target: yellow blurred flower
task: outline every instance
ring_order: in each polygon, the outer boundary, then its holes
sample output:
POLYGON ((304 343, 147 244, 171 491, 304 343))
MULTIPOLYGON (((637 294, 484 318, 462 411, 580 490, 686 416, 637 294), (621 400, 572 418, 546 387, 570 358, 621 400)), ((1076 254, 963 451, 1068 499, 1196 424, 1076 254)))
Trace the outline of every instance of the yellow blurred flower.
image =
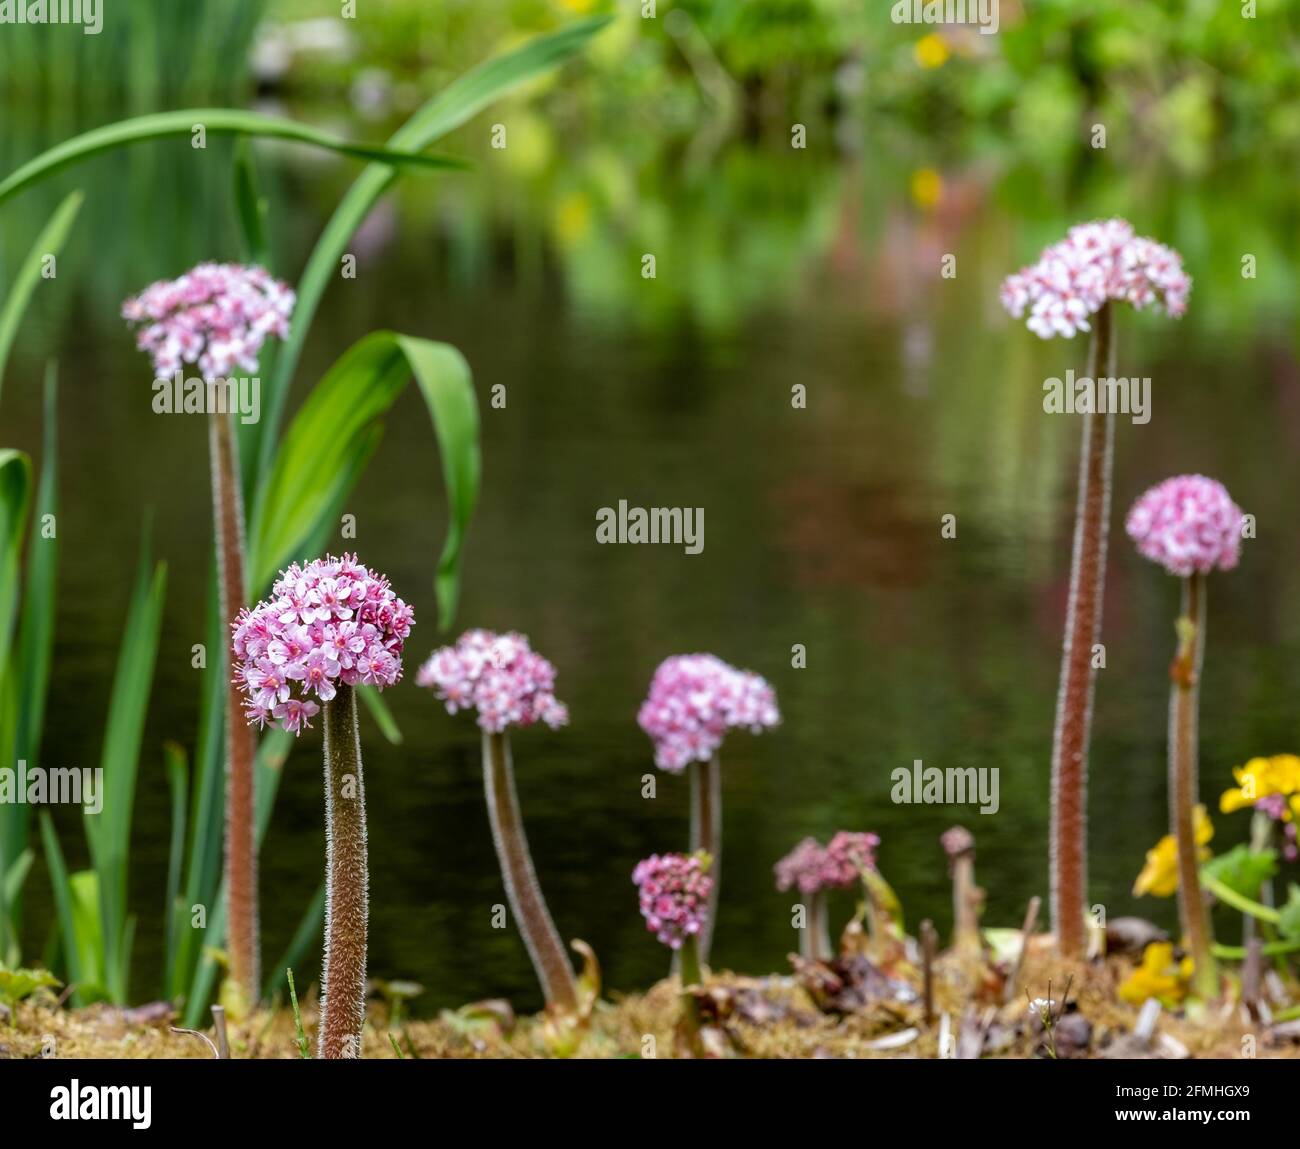
POLYGON ((561 7, 573 12, 580 14, 591 12, 596 5, 597 0, 560 0, 561 7))
MULTIPOLYGON (((1224 791, 1220 801, 1221 812, 1230 813, 1251 806, 1262 799, 1275 795, 1292 798, 1290 805, 1294 809, 1299 805, 1293 796, 1300 796, 1300 757, 1293 755, 1278 755, 1266 758, 1262 757, 1253 758, 1243 765, 1232 769, 1239 788, 1224 791)), ((1283 814, 1283 820, 1290 821, 1293 815, 1290 808, 1283 814)))
POLYGON ((911 175, 910 188, 912 199, 917 205, 927 210, 933 208, 939 201, 943 188, 942 178, 935 169, 925 168, 916 171, 911 175))
POLYGON ((592 210, 590 198, 582 192, 572 192, 567 194, 559 201, 554 213, 555 230, 563 246, 568 247, 585 236, 590 229, 592 210))
POLYGON ((1156 998, 1167 1006, 1175 1006, 1186 996, 1194 967, 1190 955, 1175 963, 1173 956, 1174 946, 1166 941, 1148 944, 1144 952, 1142 962, 1119 987, 1120 999, 1138 1006, 1150 998, 1156 998))
POLYGON ((940 35, 932 33, 926 35, 914 45, 913 52, 916 61, 922 68, 933 69, 940 67, 947 61, 951 54, 946 42, 940 35))
MULTIPOLYGON (((1165 897, 1172 896, 1178 888, 1177 855, 1176 838, 1172 835, 1165 835, 1146 855, 1146 862, 1133 887, 1134 896, 1151 895, 1165 897)), ((1204 805, 1196 805, 1194 812, 1194 832, 1201 862, 1208 860, 1212 855, 1206 844, 1213 839, 1214 830, 1204 805)))

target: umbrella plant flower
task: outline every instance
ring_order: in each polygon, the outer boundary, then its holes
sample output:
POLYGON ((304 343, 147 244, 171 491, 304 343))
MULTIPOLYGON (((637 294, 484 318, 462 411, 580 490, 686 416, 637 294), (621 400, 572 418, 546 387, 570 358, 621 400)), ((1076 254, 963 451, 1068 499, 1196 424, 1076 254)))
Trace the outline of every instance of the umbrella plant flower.
MULTIPOLYGON (((137 330, 137 346, 151 357, 156 380, 165 382, 187 364, 197 366, 214 402, 201 404, 208 414, 220 609, 224 626, 247 604, 244 540, 244 513, 237 445, 231 421, 236 413, 222 385, 236 370, 255 373, 262 345, 270 337, 286 339, 295 302, 295 293, 260 267, 204 262, 176 280, 157 282, 123 304, 122 317, 137 330)), ((227 760, 226 832, 225 836, 230 983, 237 1009, 244 1009, 257 997, 260 974, 254 787, 255 736, 242 721, 238 684, 231 682, 224 705, 227 760)))
POLYGON ((833 956, 830 936, 827 892, 836 889, 852 889, 862 880, 866 872, 875 870, 875 851, 881 841, 876 834, 840 831, 824 847, 813 837, 806 837, 774 866, 776 888, 782 892, 794 889, 808 897, 805 926, 800 932, 800 955, 809 960, 826 960, 833 956))
POLYGON ((703 981, 697 943, 705 931, 713 884, 708 854, 698 852, 689 856, 678 853, 651 856, 638 863, 631 878, 639 891, 639 906, 648 931, 655 934, 657 940, 681 956, 681 978, 683 986, 697 985, 703 981))
POLYGON ((247 722, 258 727, 273 723, 298 736, 320 714, 323 732, 327 852, 325 943, 318 1055, 329 1059, 359 1056, 364 1023, 368 913, 368 870, 365 796, 355 688, 365 683, 381 690, 401 680, 403 647, 414 623, 413 610, 394 593, 387 579, 359 563, 353 554, 294 564, 280 574, 269 598, 241 612, 233 628, 233 651, 247 722))
POLYGON ((1206 606, 1206 577, 1212 570, 1235 568, 1239 559, 1244 514, 1221 484, 1198 474, 1173 477, 1142 494, 1129 512, 1125 528, 1142 554, 1182 580, 1182 606, 1176 626, 1178 645, 1170 673, 1169 768, 1171 831, 1177 845, 1179 906, 1182 925, 1195 966, 1197 991, 1204 997, 1214 996, 1219 988, 1211 945, 1210 923, 1201 890, 1194 811, 1197 801, 1199 683, 1204 653, 1206 606))
POLYGON ((531 649, 528 638, 518 633, 497 634, 482 629, 465 632, 455 645, 435 650, 418 672, 417 685, 433 690, 452 715, 464 709, 475 710, 482 737, 485 790, 494 843, 511 908, 543 991, 548 1008, 571 1015, 579 1009, 579 997, 572 967, 541 892, 532 862, 516 791, 508 733, 511 727, 527 727, 541 722, 555 730, 568 723, 568 711, 554 694, 556 670, 548 660, 531 649))
POLYGON ((638 716, 638 723, 653 742, 657 767, 675 775, 691 769, 691 852, 703 850, 711 859, 711 903, 699 945, 700 960, 707 963, 718 901, 721 851, 721 792, 719 750, 729 729, 743 728, 757 734, 780 723, 775 692, 762 676, 738 669, 710 654, 671 656, 658 666, 638 716))
MULTIPOLYGON (((1101 412, 1096 404, 1084 416, 1066 627, 1057 702, 1052 755, 1051 910, 1059 946, 1066 954, 1077 954, 1084 948, 1087 874, 1086 841, 1086 778, 1095 670, 1093 648, 1100 637, 1109 514, 1115 412, 1101 412)), ((1136 236, 1131 225, 1119 218, 1073 226, 1063 240, 1045 249, 1036 263, 1006 278, 1001 289, 1001 303, 1014 318, 1026 318, 1028 329, 1043 339, 1090 333, 1088 375, 1101 395, 1101 379, 1114 379, 1116 358, 1115 304, 1126 303, 1139 310, 1151 308, 1176 318, 1186 311, 1191 284, 1177 252, 1152 240, 1136 236)))

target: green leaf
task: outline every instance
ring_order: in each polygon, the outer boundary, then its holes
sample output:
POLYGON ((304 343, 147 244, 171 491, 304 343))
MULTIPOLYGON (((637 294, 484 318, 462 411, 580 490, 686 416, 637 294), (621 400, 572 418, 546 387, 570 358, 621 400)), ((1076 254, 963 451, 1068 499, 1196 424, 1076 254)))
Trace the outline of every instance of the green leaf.
POLYGON ((428 408, 440 448, 450 520, 435 579, 441 624, 446 625, 454 615, 458 589, 460 547, 477 499, 481 471, 477 406, 469 367, 458 351, 449 345, 378 331, 358 341, 334 364, 310 394, 286 434, 253 516, 249 554, 250 585, 263 586, 288 562, 304 557, 304 547, 336 502, 339 493, 320 478, 353 471, 349 463, 376 423, 389 409, 410 378, 414 376, 428 408))
MULTIPOLYGON (((612 17, 604 16, 576 22, 483 63, 456 80, 421 107, 389 140, 389 146, 401 149, 424 149, 464 124, 489 105, 559 66, 582 50, 597 33, 610 23, 612 17)), ((339 263, 353 235, 398 174, 388 165, 374 165, 363 171, 334 212, 314 248, 297 286, 297 298, 290 335, 278 354, 265 403, 259 474, 270 466, 296 366, 324 292, 336 276, 339 263)))
POLYGON ((41 282, 42 265, 46 256, 55 255, 61 250, 71 230, 84 198, 78 190, 65 198, 38 236, 20 267, 0 309, 0 389, 2 389, 7 360, 23 316, 37 285, 41 282))
POLYGON ((347 141, 298 122, 232 108, 191 108, 141 116, 116 122, 87 132, 59 144, 27 162, 0 183, 0 203, 53 174, 97 154, 120 147, 172 137, 190 137, 199 125, 207 135, 231 135, 281 139, 313 146, 357 159, 393 165, 435 169, 464 170, 467 166, 463 160, 347 141))
POLYGON ((165 902, 165 932, 166 958, 164 969, 164 997, 170 1001, 180 992, 180 985, 175 982, 175 959, 178 948, 177 931, 184 926, 185 920, 180 907, 180 889, 184 860, 186 832, 186 810, 188 798, 188 764, 185 749, 178 744, 170 741, 164 745, 165 769, 171 801, 171 831, 165 902))
MULTIPOLYGON (((81 943, 78 937, 73 901, 72 885, 54 825, 48 811, 42 810, 39 817, 46 864, 49 874, 63 951, 68 981, 76 987, 83 985, 83 967, 81 943)), ((83 999, 79 988, 72 993, 75 1004, 83 1004, 83 999)))
POLYGON ((266 199, 260 195, 252 151, 248 138, 240 138, 236 148, 234 167, 234 197, 243 247, 243 254, 246 261, 269 269, 270 263, 266 226, 268 209, 266 199))
POLYGON ((27 455, 11 449, 0 449, 0 678, 5 675, 11 648, 19 593, 18 569, 30 496, 30 461, 27 455))
POLYGON ((120 1004, 126 1001, 129 977, 129 922, 126 908, 130 835, 141 745, 150 696, 160 630, 166 582, 166 565, 158 562, 150 577, 148 531, 142 541, 136 581, 127 615, 111 696, 101 760, 104 793, 101 813, 84 812, 86 834, 99 883, 107 985, 112 1000, 120 1004))
POLYGON ((42 532, 45 516, 57 515, 57 367, 52 361, 47 367, 45 382, 43 446, 41 472, 34 505, 33 528, 28 548, 24 594, 18 639, 19 709, 17 719, 16 757, 32 761, 38 758, 45 711, 54 637, 56 597, 57 534, 46 538, 42 532))
POLYGON ((322 881, 305 911, 288 946, 277 962, 270 967, 272 972, 266 977, 262 996, 264 1000, 271 1000, 275 992, 278 979, 274 971, 291 968, 302 961, 311 945, 318 940, 323 929, 326 888, 322 881))
POLYGON ((375 687, 362 683, 356 692, 379 728, 382 735, 390 744, 401 745, 403 741, 402 733, 380 691, 375 687))
POLYGON ((1235 893, 1251 899, 1255 898, 1263 882, 1276 874, 1278 869, 1276 852, 1271 849, 1253 853, 1247 844, 1241 844, 1231 850, 1212 859, 1203 866, 1203 871, 1235 893))
POLYGON ((1300 886, 1295 883, 1290 883, 1288 889, 1288 900, 1280 909, 1279 913, 1278 928, 1280 935, 1289 940, 1300 940, 1300 886))

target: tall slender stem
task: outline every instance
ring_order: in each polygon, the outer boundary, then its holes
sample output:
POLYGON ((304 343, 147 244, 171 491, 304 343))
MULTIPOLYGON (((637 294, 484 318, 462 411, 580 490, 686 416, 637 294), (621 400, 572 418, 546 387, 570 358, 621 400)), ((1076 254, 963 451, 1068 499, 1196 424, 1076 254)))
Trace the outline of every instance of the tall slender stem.
POLYGON ((715 753, 707 762, 693 762, 691 769, 691 804, 690 849, 692 853, 702 850, 712 858, 709 873, 713 880, 706 916, 698 942, 700 962, 708 963, 719 901, 721 860, 721 836, 722 826, 720 757, 715 753))
POLYGON ((323 706, 324 768, 327 841, 327 885, 324 970, 318 1056, 327 1059, 359 1057, 364 1023, 368 909, 368 867, 365 798, 355 692, 352 687, 339 682, 336 696, 323 706))
MULTIPOLYGON (((228 945, 230 976, 244 1007, 257 1001, 260 983, 259 926, 254 787, 255 735, 243 715, 243 698, 223 656, 220 668, 230 677, 225 698, 225 726, 227 750, 225 842, 227 887, 228 945)), ((229 626, 246 603, 244 516, 236 442, 228 414, 213 414, 209 420, 215 534, 217 543, 219 598, 223 637, 229 637, 229 626)))
POLYGON ((809 920, 806 932, 809 938, 809 947, 808 956, 815 960, 829 960, 835 956, 830 940, 828 899, 825 890, 818 890, 811 895, 809 909, 809 920))
POLYGON ((483 733, 483 760, 486 796, 494 842, 511 908, 542 988, 548 1006, 569 1012, 577 1011, 578 1003, 573 971, 538 884, 530 854, 516 792, 509 741, 506 733, 483 733))
MULTIPOLYGON (((1084 909, 1087 887, 1086 818, 1087 764, 1095 678, 1093 648, 1100 639, 1110 503, 1114 424, 1114 414, 1084 414, 1069 597, 1055 721, 1052 762, 1051 885, 1052 916, 1061 952, 1071 956, 1082 952, 1085 941, 1084 909)), ((1108 302, 1094 315, 1088 372, 1093 381, 1114 376, 1115 344, 1112 307, 1108 302)))
POLYGON ((1183 580, 1181 616, 1178 621, 1179 646, 1171 671, 1171 688, 1169 730, 1169 792, 1171 827, 1177 843, 1178 877, 1178 898, 1181 920, 1195 966, 1194 978, 1198 993, 1207 999, 1218 996, 1218 975, 1211 949, 1212 937, 1199 877, 1200 863, 1194 829, 1194 811, 1198 795, 1198 729, 1199 683, 1204 650, 1206 593, 1205 575, 1195 572, 1183 580))

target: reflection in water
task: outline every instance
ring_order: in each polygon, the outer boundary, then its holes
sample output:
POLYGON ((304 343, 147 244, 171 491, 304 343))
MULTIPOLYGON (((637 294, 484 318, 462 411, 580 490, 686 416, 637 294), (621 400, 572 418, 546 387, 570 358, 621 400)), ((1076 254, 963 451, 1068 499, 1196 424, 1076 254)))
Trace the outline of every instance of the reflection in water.
MULTIPOLYGON (((868 145, 846 164, 818 152, 728 145, 697 171, 633 141, 545 146, 529 160, 484 154, 481 174, 405 181, 362 229, 359 278, 332 286, 299 375, 303 389, 356 337, 379 325, 452 340, 468 355, 481 394, 504 382, 507 408, 484 410, 485 490, 469 542, 461 623, 524 631, 556 662, 573 725, 521 734, 519 790, 535 858, 562 933, 592 942, 615 989, 645 984, 663 972, 663 951, 643 933, 630 876, 638 857, 686 844, 687 788, 664 775, 653 802, 640 797, 652 753, 634 718, 653 669, 666 654, 706 649, 766 676, 779 691, 785 724, 766 739, 734 738, 725 751, 727 883, 714 959, 741 969, 778 968, 796 941, 770 868, 802 835, 865 828, 881 834, 880 862, 910 917, 948 923, 947 874, 937 835, 958 820, 974 829, 990 922, 1017 923, 1031 894, 1045 895, 1049 745, 1066 580, 1076 426, 1041 409, 1042 380, 1082 366, 1082 343, 1031 341, 996 308, 996 283, 1073 220, 1119 211, 1185 252, 1196 283, 1189 315, 1175 326, 1124 316, 1119 359, 1154 379, 1151 424, 1118 428, 1116 506, 1168 473, 1195 469, 1221 476, 1261 526, 1238 571, 1216 583, 1209 623, 1216 652, 1203 700, 1203 785, 1209 801, 1244 757, 1293 749, 1299 630, 1294 523, 1300 383, 1286 318, 1294 303, 1286 275, 1240 280, 1236 251, 1284 266, 1288 189, 1221 170, 1198 182, 1161 180, 1140 170, 1045 189, 1034 173, 998 156, 938 173, 919 203, 913 174, 935 159, 868 145), (595 512, 618 503, 706 508, 710 528, 705 551, 596 545, 595 512), (927 766, 1000 769, 999 813, 890 804, 890 772, 920 758, 927 766), (641 278, 642 254, 657 255, 657 278, 641 278), (807 647, 807 669, 791 669, 792 645, 807 647), (793 384, 807 387, 806 409, 791 405, 793 384), (940 518, 952 514, 957 538, 941 538, 940 518)), ((69 175, 94 190, 67 262, 69 288, 41 301, 21 345, 5 395, 4 440, 33 449, 39 441, 38 379, 45 354, 61 358, 64 509, 58 642, 45 757, 60 766, 94 762, 141 514, 153 507, 156 545, 172 564, 166 628, 137 804, 131 899, 140 916, 135 995, 155 988, 169 825, 161 739, 193 740, 198 685, 188 665, 200 636, 209 551, 201 425, 152 417, 148 384, 117 318, 117 301, 146 281, 235 250, 226 184, 166 147, 147 147, 69 175)), ((477 738, 418 691, 401 686, 389 696, 407 738, 399 748, 370 739, 374 973, 424 982, 424 1009, 502 993, 537 1005, 526 957, 514 932, 490 928, 501 891, 481 796, 477 738)), ((1145 912, 1171 925, 1172 903, 1134 902, 1128 887, 1165 822, 1164 709, 1173 583, 1137 574, 1137 558, 1116 545, 1106 603, 1107 668, 1099 680, 1091 802, 1094 896, 1110 913, 1145 912)), ((391 418, 378 460, 351 501, 360 553, 413 593, 419 618, 434 618, 431 578, 442 510, 426 417, 409 395, 391 418)), ((320 788, 310 744, 293 752, 262 862, 267 954, 276 955, 318 882, 323 854, 320 788)), ((354 168, 258 149, 278 239, 278 274, 293 276, 354 168)), ((5 254, 18 252, 62 187, 6 205, 5 254)), ((37 951, 51 920, 44 877, 29 884, 28 944, 37 951)), ((428 621, 413 633, 413 655, 440 642, 428 621)), ((35 143, 4 141, 6 170, 35 143)))

